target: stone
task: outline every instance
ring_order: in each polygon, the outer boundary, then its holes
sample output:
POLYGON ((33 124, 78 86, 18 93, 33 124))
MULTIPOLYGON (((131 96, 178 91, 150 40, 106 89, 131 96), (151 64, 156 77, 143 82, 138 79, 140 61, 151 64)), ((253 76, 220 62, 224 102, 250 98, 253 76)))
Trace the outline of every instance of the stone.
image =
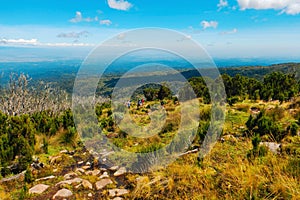
POLYGON ((260 145, 263 145, 267 147, 272 153, 276 154, 280 153, 281 146, 282 145, 274 142, 261 142, 260 145))
POLYGON ((124 199, 120 197, 117 197, 113 198, 113 200, 122 200, 124 199))
POLYGON ((74 178, 78 176, 75 172, 72 172, 64 175, 64 180, 68 180, 74 178))
POLYGON ((107 178, 109 178, 108 172, 104 172, 100 177, 100 179, 107 178))
POLYGON ((89 162, 87 162, 86 165, 89 166, 92 164, 89 162))
POLYGON ((88 181, 87 180, 83 180, 82 182, 82 186, 86 189, 88 189, 92 190, 93 189, 93 185, 88 181))
POLYGON ((74 171, 76 172, 80 174, 80 175, 85 173, 85 170, 81 168, 78 168, 74 171))
POLYGON ((29 194, 41 194, 49 188, 49 186, 44 184, 39 184, 37 185, 36 185, 33 187, 29 189, 29 194))
POLYGON ((60 154, 68 154, 68 150, 62 150, 61 149, 60 154))
POLYGON ((78 184, 80 185, 75 186, 75 189, 79 189, 82 185, 83 184, 78 184))
POLYGON ((96 182, 95 186, 96 184, 96 189, 98 190, 102 189, 106 186, 113 183, 110 179, 103 179, 101 180, 97 182, 96 182))
POLYGON ((90 193, 89 192, 88 197, 92 197, 93 195, 94 194, 90 193))
POLYGON ((34 181, 41 181, 50 180, 56 178, 56 176, 52 175, 50 176, 49 176, 37 179, 34 181))
POLYGON ((114 173, 114 176, 117 176, 115 177, 119 176, 124 175, 127 171, 125 167, 122 167, 114 173))
POLYGON ((67 189, 62 189, 58 191, 53 197, 53 199, 56 199, 57 197, 61 198, 65 198, 70 197, 74 194, 69 190, 67 189))
POLYGON ((122 196, 129 193, 129 190, 125 189, 110 189, 109 192, 109 196, 112 197, 117 197, 122 196))
POLYGON ((84 163, 84 161, 80 161, 76 164, 80 165, 84 163))
POLYGON ((100 170, 96 169, 92 171, 92 175, 94 176, 98 176, 101 172, 100 170))
POLYGON ((119 166, 113 166, 108 169, 112 171, 117 171, 119 168, 119 166))
POLYGON ((91 168, 91 166, 83 166, 82 169, 87 170, 91 168))
POLYGON ((67 184, 67 185, 78 184, 82 182, 82 179, 80 178, 74 178, 74 179, 62 181, 56 184, 56 186, 67 184))

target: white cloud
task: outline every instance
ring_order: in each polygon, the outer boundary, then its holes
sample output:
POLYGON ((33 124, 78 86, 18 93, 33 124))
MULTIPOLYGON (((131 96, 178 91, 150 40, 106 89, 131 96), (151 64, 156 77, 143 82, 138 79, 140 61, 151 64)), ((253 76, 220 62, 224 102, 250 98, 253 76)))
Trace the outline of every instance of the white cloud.
POLYGON ((218 22, 216 21, 207 21, 203 20, 201 23, 201 25, 204 30, 208 28, 215 28, 216 29, 218 25, 218 22))
POLYGON ((73 47, 71 46, 78 47, 84 47, 95 46, 95 44, 83 43, 42 43, 40 42, 36 39, 32 39, 26 40, 28 39, 24 39, 20 38, 22 39, 0 39, 0 46, 40 46, 57 47, 73 47))
POLYGON ((9 45, 38 45, 39 43, 37 39, 28 39, 30 40, 24 39, 0 39, 0 44, 9 45))
POLYGON ((289 15, 295 15, 300 14, 300 0, 237 0, 240 8, 242 10, 251 9, 262 10, 271 9, 278 10, 282 11, 279 13, 285 13, 289 15))
POLYGON ((229 31, 225 31, 220 33, 221 35, 234 34, 238 32, 238 31, 235 27, 233 30, 229 31))
POLYGON ((110 25, 112 24, 111 20, 107 19, 105 20, 100 20, 100 24, 103 25, 111 26, 110 25))
POLYGON ((59 38, 75 38, 86 37, 90 34, 89 33, 88 31, 82 31, 80 32, 73 32, 65 33, 61 33, 56 36, 59 38))
POLYGON ((74 18, 70 19, 69 21, 73 23, 85 22, 89 22, 98 21, 98 17, 93 18, 87 17, 88 18, 83 18, 82 13, 79 11, 77 11, 74 18))
POLYGON ((220 9, 217 10, 221 10, 223 8, 228 7, 228 1, 226 0, 220 0, 219 4, 216 6, 220 9))
POLYGON ((127 1, 123 0, 107 0, 109 7, 114 9, 127 11, 128 10, 133 6, 132 4, 127 1))

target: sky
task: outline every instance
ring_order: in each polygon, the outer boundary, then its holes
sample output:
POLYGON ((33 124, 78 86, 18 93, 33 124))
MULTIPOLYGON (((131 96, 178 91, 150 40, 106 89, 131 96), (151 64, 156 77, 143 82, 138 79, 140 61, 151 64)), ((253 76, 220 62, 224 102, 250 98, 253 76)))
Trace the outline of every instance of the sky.
POLYGON ((151 27, 165 28, 178 31, 202 45, 213 58, 287 58, 292 60, 300 58, 300 0, 190 0, 186 1, 178 0, 61 0, 28 0, 24 1, 14 0, 1 0, 0 15, 0 62, 8 47, 11 56, 11 47, 26 48, 32 49, 31 54, 37 53, 39 48, 50 49, 57 49, 70 48, 74 51, 82 52, 82 57, 97 45, 108 39, 125 31, 138 28, 151 27))

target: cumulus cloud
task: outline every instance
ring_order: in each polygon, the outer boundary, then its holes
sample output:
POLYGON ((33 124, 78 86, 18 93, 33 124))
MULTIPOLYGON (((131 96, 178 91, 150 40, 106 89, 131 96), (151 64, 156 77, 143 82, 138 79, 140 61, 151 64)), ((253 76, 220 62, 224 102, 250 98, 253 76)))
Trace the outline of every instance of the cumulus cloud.
POLYGON ((90 34, 89 33, 88 31, 82 31, 80 32, 73 32, 65 33, 61 33, 56 36, 59 38, 77 38, 86 37, 90 34))
POLYGON ((107 19, 105 20, 100 20, 100 24, 103 25, 111 26, 110 25, 112 24, 111 20, 107 19))
POLYGON ((242 10, 251 9, 262 10, 271 9, 278 10, 282 11, 279 13, 285 13, 289 15, 296 15, 300 13, 300 0, 237 0, 240 8, 242 10))
POLYGON ((109 6, 109 7, 114 9, 126 11, 130 9, 133 5, 127 1, 123 0, 109 0, 107 1, 109 6))
POLYGON ((37 39, 28 39, 30 40, 24 39, 0 39, 0 44, 13 45, 38 45, 39 43, 37 39))
POLYGON ((228 1, 226 0, 220 0, 218 5, 216 6, 220 9, 217 10, 221 10, 223 8, 228 7, 228 1))
POLYGON ((87 17, 88 18, 83 18, 82 13, 79 11, 77 11, 74 18, 70 19, 69 21, 73 23, 85 22, 89 22, 98 21, 98 17, 93 18, 87 17))
POLYGON ((0 46, 30 46, 53 47, 90 47, 95 46, 95 44, 83 43, 44 43, 40 42, 36 39, 29 39, 29 40, 20 38, 22 39, 0 39, 0 46))
POLYGON ((235 27, 233 30, 229 31, 225 31, 220 33, 221 35, 234 34, 238 32, 238 31, 235 27))
POLYGON ((218 25, 218 22, 216 21, 207 21, 203 20, 201 23, 201 25, 204 30, 208 28, 215 28, 216 29, 218 25))

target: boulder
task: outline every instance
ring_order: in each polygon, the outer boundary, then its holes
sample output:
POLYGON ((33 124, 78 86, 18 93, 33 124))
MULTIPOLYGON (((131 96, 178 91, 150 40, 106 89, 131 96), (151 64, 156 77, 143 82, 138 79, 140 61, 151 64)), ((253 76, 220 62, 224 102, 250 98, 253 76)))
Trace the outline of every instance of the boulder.
POLYGON ((56 186, 64 185, 67 184, 68 185, 79 184, 83 181, 82 180, 81 178, 74 178, 74 179, 62 181, 56 184, 56 186))
POLYGON ((96 189, 99 190, 100 190, 107 186, 108 185, 114 183, 109 179, 103 179, 101 180, 97 182, 96 182, 95 186, 96 184, 96 189))
POLYGON ((100 177, 100 179, 107 178, 109 178, 108 172, 104 172, 100 177))
POLYGON ((39 184, 37 185, 36 185, 33 187, 29 189, 29 194, 41 194, 49 188, 49 186, 44 184, 39 184))
POLYGON ((114 176, 117 176, 115 177, 119 176, 124 175, 127 171, 125 167, 122 167, 114 173, 114 176))
POLYGON ((64 175, 64 180, 68 180, 74 178, 78 176, 75 172, 72 172, 64 175))
POLYGON ((82 182, 82 186, 86 189, 88 189, 92 190, 93 189, 93 185, 88 181, 87 180, 83 180, 82 182))
POLYGON ((119 197, 129 193, 129 190, 125 189, 110 189, 109 192, 109 196, 112 197, 119 197))
POLYGON ((56 199, 57 197, 60 198, 65 198, 70 197, 74 194, 69 190, 67 189, 62 189, 58 191, 53 197, 53 199, 56 199))
POLYGON ((281 146, 282 145, 274 142, 261 142, 260 145, 262 145, 266 146, 269 150, 275 154, 280 153, 281 146))

